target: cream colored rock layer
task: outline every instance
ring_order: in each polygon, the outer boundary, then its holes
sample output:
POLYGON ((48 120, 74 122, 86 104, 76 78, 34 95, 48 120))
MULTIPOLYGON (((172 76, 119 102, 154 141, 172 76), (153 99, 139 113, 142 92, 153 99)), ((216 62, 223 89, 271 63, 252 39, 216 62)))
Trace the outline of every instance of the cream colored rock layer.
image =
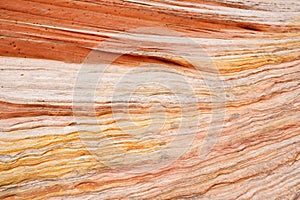
MULTIPOLYGON (((272 198, 275 196, 293 200, 299 189, 299 122, 299 85, 300 61, 295 61, 277 65, 272 65, 223 76, 226 93, 226 116, 222 134, 210 154, 204 161, 199 158, 197 152, 202 144, 210 122, 209 111, 201 108, 206 102, 199 102, 199 112, 201 123, 197 128, 195 140, 191 151, 169 166, 156 172, 149 171, 142 174, 127 174, 125 169, 111 170, 86 149, 80 138, 72 116, 72 99, 73 87, 80 65, 76 64, 69 64, 53 61, 15 58, 1 58, 1 104, 1 164, 1 196, 14 198, 21 197, 25 199, 59 197, 67 198, 125 199, 130 197, 138 199, 151 198, 179 198, 196 196, 201 199, 211 198, 218 199, 272 198)), ((115 121, 110 109, 112 103, 103 103, 100 95, 97 104, 107 112, 99 112, 99 124, 90 124, 80 128, 99 132, 96 136, 103 135, 113 137, 117 141, 122 139, 122 134, 115 121)), ((157 146, 146 138, 134 143, 123 138, 123 143, 114 144, 129 151, 135 149, 141 152, 145 149, 157 146)), ((139 107, 144 102, 137 102, 131 110, 139 126, 147 126, 147 111, 139 107)), ((125 71, 123 67, 115 66, 114 75, 107 76, 112 84, 125 71)), ((174 113, 166 121, 164 129, 171 129, 170 123, 178 118, 174 107, 167 110, 174 113)), ((200 91, 206 90, 200 79, 194 86, 198 96, 204 95, 200 91)), ((107 156, 113 152, 103 152, 107 156)), ((113 89, 106 89, 110 93, 113 89)))

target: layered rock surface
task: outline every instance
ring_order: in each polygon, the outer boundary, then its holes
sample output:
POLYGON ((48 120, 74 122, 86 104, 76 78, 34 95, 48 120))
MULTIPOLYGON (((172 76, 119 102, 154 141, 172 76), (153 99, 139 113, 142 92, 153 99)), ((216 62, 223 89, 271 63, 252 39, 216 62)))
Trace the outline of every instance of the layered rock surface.
POLYGON ((299 199, 300 165, 299 157, 300 149, 300 25, 299 19, 300 3, 291 0, 259 1, 218 0, 210 1, 166 1, 161 0, 135 1, 82 0, 78 1, 14 0, 0 2, 0 35, 1 40, 0 57, 0 199, 221 199, 299 199))

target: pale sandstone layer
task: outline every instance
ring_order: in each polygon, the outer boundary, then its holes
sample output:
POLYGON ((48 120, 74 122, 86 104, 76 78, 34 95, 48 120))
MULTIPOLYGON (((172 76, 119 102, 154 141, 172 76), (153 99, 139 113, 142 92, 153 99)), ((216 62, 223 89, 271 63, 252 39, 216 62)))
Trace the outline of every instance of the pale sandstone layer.
POLYGON ((0 87, 0 199, 221 199, 299 199, 300 181, 300 97, 300 32, 299 20, 300 2, 288 0, 264 1, 217 1, 134 1, 79 1, 14 0, 0 2, 0 39, 0 87), (150 73, 150 78, 144 77, 145 85, 138 85, 134 90, 130 90, 137 75, 150 73), (93 105, 89 104, 90 88, 98 82, 97 77, 88 78, 92 74, 101 75, 102 79, 94 91, 93 105), (178 141, 169 154, 165 151, 177 137, 178 141), (154 31, 146 31, 140 27, 155 27, 154 31), (104 64, 111 64, 110 68, 104 71, 104 64), (191 86, 194 92, 187 91, 187 86, 191 86), (95 65, 90 65, 94 60, 100 62, 95 65), (156 153, 154 157, 147 157, 152 153, 156 153), (83 79, 77 78, 86 73, 83 79), (129 99, 125 94, 133 95, 129 99))

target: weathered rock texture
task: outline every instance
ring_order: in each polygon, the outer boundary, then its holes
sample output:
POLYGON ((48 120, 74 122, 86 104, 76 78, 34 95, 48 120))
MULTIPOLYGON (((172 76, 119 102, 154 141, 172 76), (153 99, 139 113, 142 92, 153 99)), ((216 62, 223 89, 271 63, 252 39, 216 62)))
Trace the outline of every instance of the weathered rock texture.
POLYGON ((0 5, 0 87, 0 199, 210 199, 215 200, 238 199, 286 199, 293 200, 300 199, 300 64, 300 2, 296 0, 252 0, 248 1, 230 0, 186 0, 182 1, 154 0, 147 1, 131 0, 118 1, 102 0, 80 0, 76 1, 60 0, 1 0, 0 5), (134 75, 147 74, 150 69, 153 81, 145 76, 133 91, 134 75), (93 84, 97 86, 93 93, 93 104, 86 98, 92 95, 89 89, 93 84), (101 75, 102 81, 95 78, 88 79, 91 74, 101 75), (139 27, 155 27, 154 32, 144 30, 139 27), (185 85, 193 87, 193 94, 187 92, 185 85), (106 64, 111 64, 107 70, 103 71, 106 64), (176 138, 179 142, 169 147, 176 138), (136 49, 129 49, 130 43, 136 49), (199 48, 203 57, 199 58, 199 48), (153 152, 155 157, 147 157, 153 152), (164 151, 170 147, 169 154, 164 151), (187 108, 183 114, 182 107, 187 108))

